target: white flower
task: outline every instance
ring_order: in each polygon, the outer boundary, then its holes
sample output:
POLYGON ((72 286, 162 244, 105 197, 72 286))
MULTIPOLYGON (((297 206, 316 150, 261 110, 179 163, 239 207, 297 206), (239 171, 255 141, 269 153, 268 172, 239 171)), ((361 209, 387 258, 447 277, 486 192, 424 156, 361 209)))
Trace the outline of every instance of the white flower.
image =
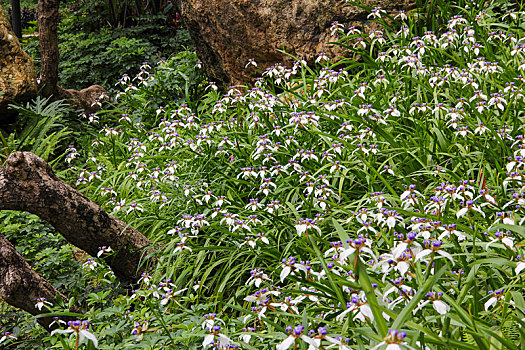
MULTIPOLYGON (((485 133, 485 132, 489 130, 483 123, 480 123, 476 125, 476 129, 474 131, 475 134, 477 134, 481 135, 485 133)), ((479 109, 479 107, 478 106, 478 111, 481 112, 479 109)), ((485 103, 481 102, 482 103, 484 104, 485 103)))
POLYGON ((251 65, 255 67, 257 67, 257 65, 256 61, 252 58, 250 59, 249 59, 247 64, 245 65, 245 69, 246 68, 251 65))
POLYGON ((140 282, 142 281, 143 282, 147 285, 149 285, 151 280, 151 275, 150 275, 147 273, 143 273, 140 278, 139 281, 140 282))
POLYGON ((250 203, 244 207, 247 209, 252 209, 250 210, 255 211, 262 207, 263 205, 259 203, 258 199, 250 199, 250 203))
POLYGON ((142 323, 137 321, 134 325, 134 328, 131 333, 135 336, 135 340, 138 341, 142 340, 143 337, 148 328, 148 323, 145 319, 142 323))
POLYGON ((126 212, 128 214, 134 211, 136 211, 143 212, 143 208, 141 204, 135 203, 131 203, 130 206, 126 212))
POLYGON ((36 305, 35 303, 35 308, 38 308, 40 312, 42 308, 45 304, 52 306, 52 303, 51 303, 47 301, 46 302, 46 298, 38 298, 37 301, 36 305))
POLYGON ((476 205, 474 200, 468 200, 465 202, 465 206, 456 213, 457 218, 459 218, 465 215, 469 210, 473 210, 479 213, 484 217, 485 217, 485 213, 481 210, 481 206, 477 205, 476 205))
POLYGON ((92 341, 95 347, 98 347, 98 342, 95 335, 91 333, 87 330, 89 326, 89 321, 69 321, 68 324, 69 328, 66 330, 55 330, 51 332, 51 335, 58 333, 64 334, 71 333, 76 333, 79 337, 80 341, 83 341, 84 338, 86 338, 91 341, 92 341))
POLYGON ((322 61, 322 60, 329 61, 329 59, 326 53, 322 52, 321 51, 318 55, 318 56, 315 61, 315 63, 318 63, 322 61))
POLYGON ((216 321, 220 322, 224 325, 225 324, 223 320, 219 318, 218 318, 216 313, 210 313, 204 315, 205 319, 203 323, 201 324, 202 328, 202 329, 206 329, 211 330, 215 324, 216 321))
POLYGON ((440 315, 444 315, 449 312, 450 308, 450 306, 445 303, 441 300, 443 293, 430 292, 425 295, 428 299, 428 300, 421 302, 415 310, 414 308, 414 313, 419 310, 423 308, 426 304, 432 303, 434 308, 440 315))
MULTIPOLYGON (((279 296, 280 292, 279 291, 264 289, 265 290, 255 292, 255 294, 250 295, 244 298, 245 301, 252 302, 256 302, 259 304, 266 302, 269 298, 269 296, 279 296)), ((258 312, 263 314, 265 310, 259 310, 258 312)), ((264 315, 261 316, 264 317, 264 315)))
POLYGON ((4 332, 0 333, 0 344, 1 344, 6 341, 10 339, 16 339, 15 335, 14 337, 10 332, 4 332))
POLYGON ((172 299, 176 296, 182 293, 188 289, 186 288, 176 291, 174 291, 166 286, 162 288, 167 292, 163 295, 162 294, 162 299, 160 303, 161 305, 165 305, 172 299))
POLYGON ((342 262, 346 262, 346 259, 355 252, 356 252, 358 256, 361 256, 361 253, 366 253, 375 259, 375 256, 373 252, 370 248, 371 244, 371 240, 364 237, 361 235, 356 239, 352 240, 348 240, 349 247, 344 250, 339 256, 339 258, 342 262))
POLYGON ((401 18, 399 19, 404 20, 408 19, 407 14, 406 16, 406 11, 402 10, 394 17, 394 19, 401 18))
POLYGON ((223 348, 229 345, 232 341, 226 335, 219 333, 221 328, 220 326, 216 325, 209 329, 210 334, 206 335, 202 344, 203 348, 207 348, 209 346, 216 346, 216 348, 223 348))
POLYGON ((381 15, 385 13, 386 13, 379 5, 371 10, 371 13, 366 17, 369 18, 381 18, 381 15))
POLYGON ((346 338, 342 337, 339 339, 324 335, 322 338, 331 343, 331 345, 327 346, 326 349, 338 348, 336 349, 338 350, 352 350, 350 347, 346 345, 348 343, 349 339, 350 338, 346 338))
POLYGON ((92 270, 94 270, 97 266, 98 265, 96 261, 94 259, 90 258, 88 258, 86 262, 83 265, 83 267, 86 267, 92 270))
POLYGON ((489 295, 491 295, 491 299, 490 297, 487 302, 484 305, 486 311, 488 311, 488 309, 498 303, 499 299, 500 300, 503 296, 504 298, 503 289, 499 289, 501 290, 491 291, 489 291, 489 295))
MULTIPOLYGON (((515 271, 516 275, 520 274, 520 273, 524 268, 525 270, 525 260, 519 260, 515 269, 515 271)), ((518 256, 518 258, 521 258, 521 256, 518 256)))
POLYGON ((270 304, 271 306, 280 308, 282 312, 287 312, 288 310, 292 310, 295 314, 299 314, 300 313, 296 305, 303 301, 306 297, 304 294, 293 299, 290 297, 285 297, 283 301, 278 303, 272 303, 270 304))
POLYGON ((396 33, 397 36, 401 35, 406 38, 409 35, 410 31, 409 27, 406 25, 402 25, 400 30, 396 33))
POLYGON ((212 90, 217 91, 218 88, 215 82, 209 82, 208 85, 205 90, 207 90, 211 88, 212 90))
POLYGON ((398 330, 389 330, 387 336, 383 339, 385 340, 369 350, 375 350, 381 348, 386 344, 386 350, 396 350, 409 349, 414 350, 414 349, 402 341, 406 338, 406 333, 402 331, 398 330))
POLYGON ((255 285, 258 289, 259 287, 264 280, 271 281, 268 276, 269 275, 265 274, 261 268, 259 268, 250 271, 251 277, 247 280, 246 284, 249 285, 255 284, 255 285))
POLYGON ((190 247, 186 246, 186 237, 183 237, 181 242, 177 242, 176 244, 176 248, 172 251, 175 253, 179 252, 183 252, 185 250, 192 252, 192 250, 190 247))
POLYGON ((304 232, 307 236, 309 231, 311 232, 312 229, 316 230, 320 235, 321 233, 321 229, 317 226, 317 222, 316 219, 301 219, 295 222, 295 227, 299 236, 304 232))
POLYGON ((416 255, 416 257, 415 261, 421 260, 425 257, 431 254, 436 253, 448 259, 454 264, 454 260, 450 254, 441 250, 440 249, 443 243, 442 241, 436 240, 438 241, 433 241, 429 244, 431 247, 431 249, 427 249, 423 250, 416 255))
POLYGON ((448 313, 450 309, 450 306, 444 303, 444 302, 440 300, 437 300, 433 301, 433 306, 436 311, 440 314, 443 315, 448 313))
POLYGON ((334 21, 331 25, 330 30, 331 36, 333 36, 337 33, 340 32, 344 33, 344 25, 338 22, 339 21, 334 21))
POLYGON ((99 250, 97 254, 97 256, 99 259, 102 255, 111 253, 112 251, 111 247, 101 246, 103 247, 99 247, 99 250))
POLYGON ((373 322, 374 318, 373 313, 364 296, 364 292, 361 292, 360 295, 353 295, 351 302, 347 302, 347 309, 336 316, 336 321, 342 322, 348 313, 353 313, 353 318, 359 320, 364 323, 368 319, 373 322))
POLYGON ((386 225, 390 228, 388 229, 392 229, 395 227, 396 223, 398 223, 402 226, 404 226, 404 224, 402 222, 403 218, 394 210, 386 210, 387 219, 386 220, 383 224, 383 226, 386 222, 386 225))
POLYGON ((339 161, 333 161, 330 170, 330 174, 334 173, 336 171, 341 172, 342 168, 344 170, 348 169, 344 166, 340 164, 342 163, 339 161))
POLYGON ((281 282, 284 282, 284 279, 292 272, 292 268, 295 264, 296 262, 294 257, 292 256, 287 259, 283 258, 282 262, 284 265, 284 267, 280 274, 280 278, 281 282))
POLYGON ((242 329, 243 332, 247 332, 245 334, 241 334, 240 337, 239 337, 242 342, 249 344, 249 343, 251 339, 252 335, 251 333, 255 332, 255 328, 249 327, 247 327, 242 329))
POLYGON ((276 350, 286 350, 296 343, 296 339, 301 339, 310 345, 315 346, 317 345, 317 342, 313 339, 307 336, 302 334, 304 327, 299 325, 294 328, 290 326, 287 327, 286 330, 290 335, 282 342, 276 346, 276 350))
POLYGON ((437 239, 441 240, 446 237, 450 237, 451 235, 452 234, 456 236, 457 236, 458 240, 461 241, 465 239, 466 239, 466 235, 463 232, 456 230, 457 224, 453 224, 447 225, 446 224, 441 227, 438 227, 438 229, 444 231, 437 239))
POLYGON ((240 229, 242 231, 243 229, 248 231, 251 232, 251 229, 249 225, 249 221, 245 220, 236 219, 234 222, 234 223, 231 228, 231 232, 234 232, 240 229))
POLYGON ((500 242, 506 247, 509 249, 513 249, 514 245, 514 237, 510 237, 510 231, 505 232, 501 231, 497 231, 494 235, 494 237, 487 243, 486 248, 488 250, 489 246, 496 242, 500 242))

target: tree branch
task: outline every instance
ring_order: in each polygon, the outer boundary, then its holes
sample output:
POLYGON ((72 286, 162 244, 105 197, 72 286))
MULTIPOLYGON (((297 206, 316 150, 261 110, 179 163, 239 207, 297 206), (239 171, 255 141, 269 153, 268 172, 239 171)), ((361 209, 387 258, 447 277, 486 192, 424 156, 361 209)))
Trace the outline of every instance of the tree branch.
POLYGON ((134 282, 138 280, 145 268, 141 263, 144 254, 153 251, 149 247, 151 243, 145 236, 135 229, 105 212, 101 207, 81 194, 56 176, 49 165, 40 158, 30 152, 15 152, 8 157, 4 167, 0 168, 0 210, 17 210, 30 212, 47 221, 72 244, 85 251, 92 256, 96 256, 101 246, 110 246, 115 253, 104 258, 117 277, 123 280, 134 282))
MULTIPOLYGON (((36 272, 31 267, 10 242, 0 232, 0 295, 8 304, 21 309, 33 315, 36 315, 49 312, 44 308, 41 310, 35 307, 38 298, 44 298, 49 302, 54 302, 59 294, 65 302, 67 299, 63 294, 58 291, 45 279, 36 272)), ((47 329, 53 320, 50 316, 47 318, 39 318, 38 322, 47 329)))

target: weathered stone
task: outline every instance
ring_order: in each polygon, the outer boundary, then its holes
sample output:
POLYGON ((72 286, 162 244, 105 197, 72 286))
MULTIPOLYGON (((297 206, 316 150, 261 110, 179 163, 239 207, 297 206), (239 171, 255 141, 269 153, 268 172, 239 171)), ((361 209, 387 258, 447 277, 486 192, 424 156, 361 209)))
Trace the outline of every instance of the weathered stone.
POLYGON ((8 105, 14 103, 27 101, 37 96, 36 72, 32 61, 26 52, 22 51, 19 41, 13 32, 8 19, 2 7, 0 5, 0 123, 4 122, 9 119, 12 112, 7 109, 8 105))
POLYGON ((72 89, 65 89, 59 86, 58 87, 58 98, 63 99, 69 100, 72 105, 88 114, 96 112, 99 108, 99 104, 97 103, 103 99, 107 99, 107 92, 102 86, 98 85, 93 85, 89 87, 81 90, 80 91, 72 89))
MULTIPOLYGON (((249 59, 254 58, 260 68, 266 68, 276 63, 290 64, 293 59, 277 50, 284 50, 288 53, 297 57, 304 57, 310 64, 321 51, 333 57, 345 55, 342 47, 330 44, 334 39, 330 34, 330 26, 335 20, 347 26, 369 26, 366 11, 343 0, 177 0, 176 4, 184 20, 196 47, 197 53, 209 78, 222 86, 250 82, 252 78, 249 73, 255 71, 244 68, 249 59)), ((413 0, 364 0, 363 4, 371 7, 380 6, 389 13, 396 13, 400 9, 407 9, 413 4, 413 0)))

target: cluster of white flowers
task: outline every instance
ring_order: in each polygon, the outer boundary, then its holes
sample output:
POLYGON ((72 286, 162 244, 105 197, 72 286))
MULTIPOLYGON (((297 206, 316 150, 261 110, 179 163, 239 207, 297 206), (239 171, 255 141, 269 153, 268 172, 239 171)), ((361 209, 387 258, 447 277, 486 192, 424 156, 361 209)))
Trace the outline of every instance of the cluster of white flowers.
MULTIPOLYGON (((287 349, 303 340, 312 350, 326 348, 350 349, 349 340, 322 327, 324 319, 361 324, 374 323, 380 315, 387 321, 409 304, 425 280, 446 266, 448 282, 430 287, 411 312, 433 314, 436 319, 443 318, 452 308, 447 301, 455 297, 462 273, 453 269, 472 247, 482 247, 491 256, 510 256, 517 275, 525 268, 525 263, 511 231, 501 225, 524 225, 525 168, 525 136, 519 134, 523 126, 508 116, 512 108, 525 102, 521 87, 525 78, 504 71, 503 67, 518 67, 509 72, 524 71, 525 49, 521 38, 498 32, 479 33, 475 30, 489 30, 490 26, 478 26, 461 16, 455 16, 442 33, 426 32, 423 36, 405 39, 409 44, 388 46, 385 37, 377 30, 355 42, 357 47, 377 47, 376 61, 379 67, 368 82, 350 77, 345 70, 322 68, 309 84, 294 81, 307 66, 301 58, 290 68, 279 64, 266 69, 253 88, 232 87, 220 98, 213 83, 207 93, 217 100, 204 114, 185 105, 176 108, 158 107, 154 113, 162 121, 150 132, 122 117, 120 127, 104 127, 94 147, 102 154, 117 140, 127 159, 118 168, 126 173, 125 187, 134 189, 131 201, 129 192, 112 187, 95 186, 101 196, 113 196, 106 204, 122 217, 151 209, 161 211, 178 205, 185 210, 166 231, 177 242, 173 254, 189 254, 204 232, 215 230, 239 238, 233 244, 239 249, 261 252, 265 247, 282 245, 274 232, 287 231, 287 239, 317 246, 314 236, 331 241, 317 257, 301 260, 291 256, 266 266, 247 271, 246 285, 259 289, 243 299, 252 305, 245 317, 240 339, 246 344, 253 340, 268 318, 267 314, 278 311, 298 317, 311 308, 320 310, 306 326, 288 326, 276 349, 287 349), (430 184, 408 175, 396 160, 395 144, 384 132, 416 118, 439 140, 427 147, 439 148, 443 138, 452 139, 460 151, 469 148, 468 142, 498 146, 507 157, 506 173, 491 175, 493 183, 501 183, 504 191, 496 198, 481 169, 469 169, 462 180, 449 175, 456 170, 430 159, 422 167, 436 181, 430 184), (376 190, 350 206, 344 193, 354 177, 349 169, 377 175, 367 180, 406 184, 401 192, 371 183, 376 190), (222 186, 187 175, 197 162, 213 162, 222 186), (483 34, 492 45, 510 45, 507 62, 491 62, 480 55, 484 48, 483 34), (435 56, 459 52, 463 60, 457 64, 436 65, 435 56), (356 269, 364 269, 377 280, 366 294, 356 269), (320 286, 330 285, 336 277, 342 294, 336 298, 320 286), (416 79, 430 94, 408 91, 416 79), (276 94, 270 87, 275 84, 294 93, 276 94), (385 309, 380 313, 372 312, 372 299, 385 309), (450 91, 461 91, 461 96, 450 97, 450 91), (336 91, 352 91, 348 96, 336 91)), ((92 157, 78 176, 77 184, 98 184, 115 172, 104 157, 92 157)), ((147 289, 137 291, 131 298, 153 296, 164 306, 186 289, 177 290, 169 281, 153 288, 149 276, 142 278, 147 289)), ((206 319, 203 347, 226 348, 235 344, 214 321, 215 315, 206 319)), ((406 332, 391 330, 375 348, 406 349, 406 332)), ((122 77, 125 94, 154 81, 145 66, 136 78, 122 77)), ((485 310, 505 302, 500 289, 485 296, 485 310)), ((335 22, 331 29, 333 35, 362 35, 358 30, 335 22)), ((321 53, 315 61, 319 65, 329 64, 330 57, 321 53)), ((385 12, 377 6, 368 17, 380 19, 385 12)), ((482 24, 489 16, 482 12, 475 19, 482 24)), ((408 38, 408 27, 402 27, 399 36, 408 38)), ((246 66, 253 70, 258 65, 251 59, 246 66)), ((67 162, 73 160, 75 152, 71 150, 67 162)), ((520 13, 509 14, 514 21, 520 13)), ((85 266, 94 269, 94 261, 85 266)))

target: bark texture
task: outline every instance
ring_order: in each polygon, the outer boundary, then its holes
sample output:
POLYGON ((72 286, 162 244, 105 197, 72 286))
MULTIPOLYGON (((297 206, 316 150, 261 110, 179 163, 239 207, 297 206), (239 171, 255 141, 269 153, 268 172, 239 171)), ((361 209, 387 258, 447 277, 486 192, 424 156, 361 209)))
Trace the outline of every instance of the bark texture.
POLYGON ((99 206, 81 194, 56 176, 49 165, 40 158, 30 152, 15 152, 8 157, 4 167, 0 168, 0 210, 17 210, 30 212, 45 220, 55 227, 70 243, 96 257, 100 246, 110 246, 114 252, 112 256, 105 257, 106 261, 120 279, 132 282, 137 281, 146 267, 141 265, 141 260, 146 253, 151 251, 149 247, 151 242, 143 235, 132 227, 108 214, 99 206))
MULTIPOLYGON (((195 44, 198 55, 209 78, 223 87, 252 81, 250 73, 254 73, 255 69, 248 70, 244 68, 250 58, 254 58, 260 68, 266 68, 278 63, 291 64, 292 58, 276 50, 283 50, 297 57, 304 57, 309 63, 313 62, 320 52, 324 52, 333 57, 344 55, 345 49, 328 43, 336 41, 330 34, 330 28, 333 21, 338 21, 347 27, 354 25, 359 27, 372 25, 367 19, 368 13, 359 7, 348 4, 346 0, 175 0, 176 4, 195 44)), ((363 4, 371 7, 380 6, 390 14, 396 14, 398 10, 410 8, 414 4, 414 0, 362 0, 363 4)))
POLYGON ((27 53, 22 50, 19 41, 13 32, 8 19, 2 7, 0 5, 0 124, 10 122, 16 113, 7 109, 9 104, 24 102, 36 97, 37 93, 36 74, 33 63, 27 53))
POLYGON ((41 94, 46 97, 57 94, 58 74, 59 52, 57 32, 60 0, 38 0, 38 7, 39 40, 41 53, 40 76, 41 94))
MULTIPOLYGON (((11 305, 21 309, 33 315, 36 315, 49 312, 43 307, 41 311, 35 307, 38 298, 46 298, 46 301, 53 303, 59 294, 64 300, 68 299, 58 291, 46 280, 30 267, 30 266, 11 243, 0 232, 0 297, 11 305)), ((41 318, 37 321, 47 329, 53 320, 52 318, 41 318)))

